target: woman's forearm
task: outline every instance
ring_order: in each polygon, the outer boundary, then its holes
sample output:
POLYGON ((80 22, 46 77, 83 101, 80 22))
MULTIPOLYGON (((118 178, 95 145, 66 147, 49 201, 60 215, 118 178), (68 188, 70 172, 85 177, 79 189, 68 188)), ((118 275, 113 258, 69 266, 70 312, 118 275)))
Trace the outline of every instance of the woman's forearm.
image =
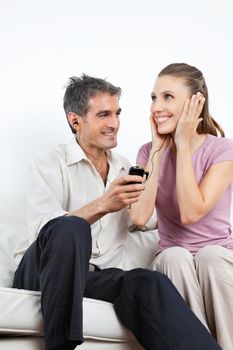
POLYGON ((199 220, 202 216, 203 209, 204 205, 204 201, 196 180, 192 162, 192 157, 190 148, 189 144, 186 144, 177 146, 176 171, 176 183, 177 197, 180 213, 181 223, 186 224, 193 223, 199 220))
POLYGON ((155 207, 155 203, 157 191, 157 187, 159 167, 162 158, 163 150, 159 151, 155 148, 152 147, 148 161, 145 170, 149 172, 148 178, 145 184, 145 190, 141 194, 138 202, 132 205, 129 211, 132 222, 136 225, 140 227, 146 224, 153 213, 155 207))

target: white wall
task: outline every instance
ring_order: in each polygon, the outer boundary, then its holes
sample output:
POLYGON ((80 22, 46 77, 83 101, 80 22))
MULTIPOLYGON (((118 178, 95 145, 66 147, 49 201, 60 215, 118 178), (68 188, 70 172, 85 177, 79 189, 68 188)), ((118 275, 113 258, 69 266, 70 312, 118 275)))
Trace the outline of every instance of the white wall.
POLYGON ((233 13, 231 0, 168 0, 164 1, 148 0, 102 0, 96 1, 92 0, 1 0, 0 5, 0 154, 1 163, 0 195, 10 192, 24 191, 26 187, 29 161, 35 153, 46 150, 48 146, 61 142, 66 142, 72 136, 66 122, 62 106, 63 87, 70 76, 85 73, 107 79, 123 88, 121 103, 123 109, 118 151, 125 154, 134 164, 138 147, 150 139, 150 133, 148 120, 150 103, 150 92, 157 73, 168 63, 183 61, 195 65, 203 71, 209 88, 212 114, 225 129, 227 136, 233 137, 232 121, 233 117, 232 109, 233 53, 232 47, 233 35, 233 13))

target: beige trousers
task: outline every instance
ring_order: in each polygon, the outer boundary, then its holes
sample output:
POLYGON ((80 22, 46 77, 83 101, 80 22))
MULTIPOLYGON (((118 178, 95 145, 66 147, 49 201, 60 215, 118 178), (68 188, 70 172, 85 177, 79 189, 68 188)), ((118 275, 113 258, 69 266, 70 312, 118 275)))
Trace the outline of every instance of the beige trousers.
POLYGON ((171 280, 192 310, 202 322, 211 332, 223 350, 233 350, 233 252, 220 246, 208 246, 199 250, 195 257, 187 250, 181 247, 175 247, 169 248, 160 253, 155 259, 152 264, 152 268, 167 275, 171 280))

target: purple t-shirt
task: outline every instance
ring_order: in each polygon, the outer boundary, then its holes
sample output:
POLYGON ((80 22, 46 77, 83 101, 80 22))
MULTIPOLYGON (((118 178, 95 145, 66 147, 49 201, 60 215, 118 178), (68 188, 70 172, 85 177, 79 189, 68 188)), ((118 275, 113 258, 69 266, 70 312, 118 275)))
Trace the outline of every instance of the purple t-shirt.
MULTIPOLYGON (((169 146, 165 151, 161 162, 159 172, 157 196, 155 205, 157 214, 158 224, 160 239, 157 254, 168 247, 177 246, 184 247, 194 254, 201 248, 208 245, 220 245, 229 249, 233 250, 233 238, 230 220, 231 199, 233 182, 229 186, 219 201, 212 210, 196 223, 185 225, 181 223, 176 191, 176 157, 169 146)), ((196 178, 198 184, 201 181, 208 169, 214 164, 229 160, 233 160, 233 140, 224 138, 219 138, 208 134, 205 140, 198 150, 191 156, 196 178)), ((147 163, 152 145, 151 141, 140 148, 137 157, 137 164, 145 166, 147 163)))

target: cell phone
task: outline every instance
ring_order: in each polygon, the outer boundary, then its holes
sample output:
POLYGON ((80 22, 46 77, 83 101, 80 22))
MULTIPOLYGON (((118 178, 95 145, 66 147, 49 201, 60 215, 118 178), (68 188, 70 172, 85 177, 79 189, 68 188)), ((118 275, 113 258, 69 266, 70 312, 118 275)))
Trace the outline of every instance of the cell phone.
MULTIPOLYGON (((149 172, 144 170, 144 168, 140 166, 133 166, 131 167, 130 168, 128 174, 131 175, 137 175, 142 177, 142 179, 145 175, 146 176, 145 181, 148 178, 149 174, 149 172)), ((131 184, 134 183, 139 183, 137 182, 130 182, 131 184)))

